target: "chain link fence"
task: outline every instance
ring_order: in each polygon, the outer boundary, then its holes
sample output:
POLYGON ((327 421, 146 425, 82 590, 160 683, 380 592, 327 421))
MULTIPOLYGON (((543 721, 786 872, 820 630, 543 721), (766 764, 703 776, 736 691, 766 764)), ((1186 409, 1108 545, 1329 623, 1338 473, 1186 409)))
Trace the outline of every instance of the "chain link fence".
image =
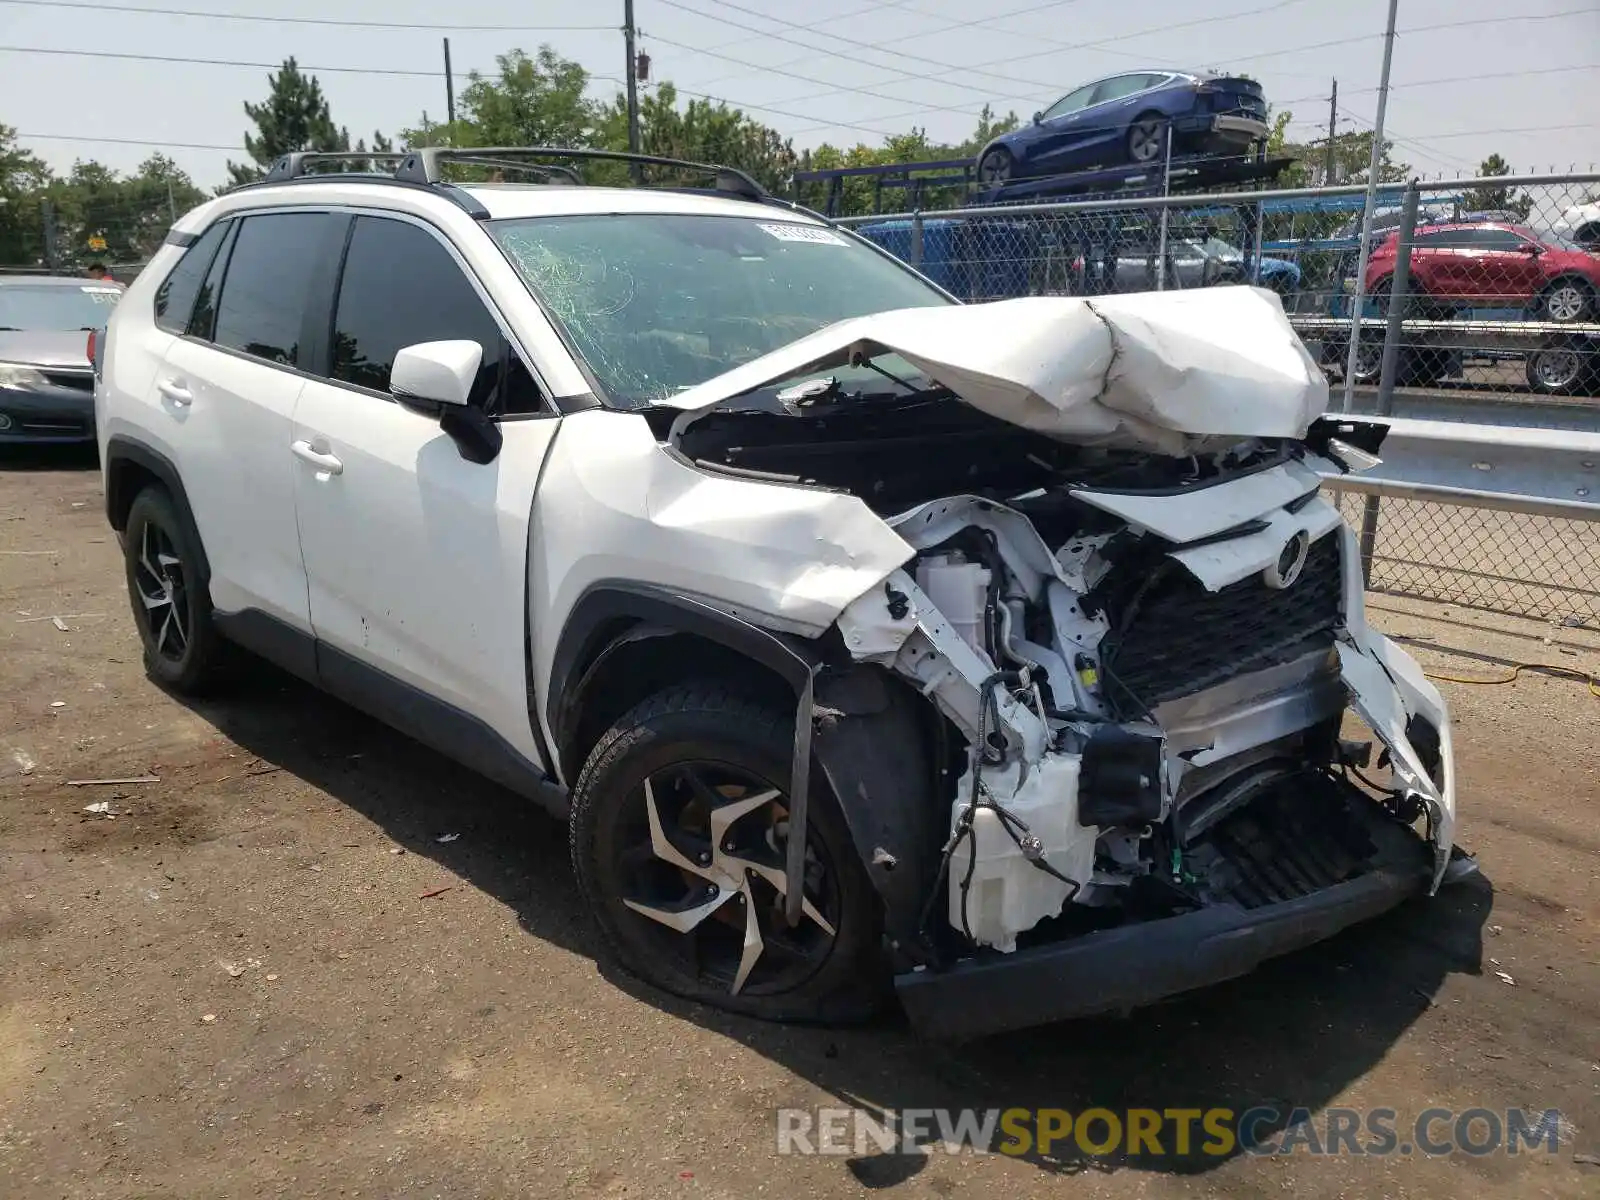
MULTIPOLYGON (((1350 409, 1357 412, 1600 432, 1600 174, 1570 174, 1382 185, 1361 267, 1365 186, 1006 205, 842 219, 965 301, 983 301, 1030 295, 1083 296, 1241 284, 1270 288, 1333 384, 1338 407, 1348 365, 1350 409)), ((1370 527, 1369 581, 1372 588, 1542 618, 1600 626, 1600 522, 1412 500, 1346 495, 1345 515, 1370 527)))
POLYGON ((1570 626, 1600 628, 1600 522, 1387 497, 1374 507, 1373 498, 1329 489, 1347 521, 1360 530, 1369 511, 1373 522, 1367 572, 1369 589, 1536 618, 1570 626))

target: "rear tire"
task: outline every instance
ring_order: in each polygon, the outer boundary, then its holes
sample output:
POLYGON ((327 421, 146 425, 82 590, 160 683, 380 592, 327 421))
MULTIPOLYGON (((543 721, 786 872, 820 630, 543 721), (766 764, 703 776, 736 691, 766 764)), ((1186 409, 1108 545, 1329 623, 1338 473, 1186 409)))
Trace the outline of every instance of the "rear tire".
POLYGON ((131 607, 141 641, 146 672, 156 682, 180 694, 200 696, 227 678, 230 657, 227 645, 214 627, 208 587, 198 540, 164 488, 152 485, 139 492, 129 510, 123 537, 125 568, 131 607))
POLYGON ((791 931, 780 914, 793 718, 711 682, 672 688, 648 699, 619 720, 591 752, 572 793, 571 854, 575 873, 612 956, 627 972, 670 994, 766 1020, 839 1022, 865 1019, 888 997, 889 974, 881 950, 881 908, 833 797, 815 781, 809 803, 805 914, 791 931))
POLYGON ((990 186, 1001 186, 1011 181, 1015 169, 1015 161, 1010 151, 1003 147, 996 147, 984 153, 978 165, 978 178, 980 183, 990 186))
POLYGON ((1528 386, 1533 392, 1549 395, 1567 395, 1593 392, 1600 383, 1600 352, 1589 350, 1578 338, 1548 345, 1528 355, 1525 370, 1528 386))

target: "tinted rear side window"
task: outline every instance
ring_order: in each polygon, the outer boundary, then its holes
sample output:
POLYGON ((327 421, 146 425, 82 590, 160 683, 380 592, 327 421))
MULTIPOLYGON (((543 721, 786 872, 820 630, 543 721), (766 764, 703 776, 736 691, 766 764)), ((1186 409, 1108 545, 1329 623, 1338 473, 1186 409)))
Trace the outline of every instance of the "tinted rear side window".
POLYGON ((329 233, 343 224, 343 218, 318 213, 276 213, 244 218, 235 239, 217 307, 214 343, 283 365, 307 367, 308 348, 302 345, 301 335, 313 281, 330 253, 329 233))
POLYGON ((238 222, 230 222, 222 244, 207 273, 186 331, 189 335, 207 340, 211 340, 215 327, 217 302, 220 294, 223 277, 239 227, 238 222))
POLYGON ((183 334, 188 324, 202 283, 231 222, 223 221, 212 226, 197 241, 190 245, 155 293, 154 312, 157 326, 172 333, 183 334))
POLYGON ((336 307, 332 376, 339 380, 383 392, 389 391, 392 366, 397 352, 408 345, 441 340, 472 340, 483 348, 482 366, 473 391, 473 402, 499 414, 533 412, 538 408, 533 382, 501 333, 501 329, 453 256, 432 234, 410 223, 382 218, 357 217, 351 234, 336 307))

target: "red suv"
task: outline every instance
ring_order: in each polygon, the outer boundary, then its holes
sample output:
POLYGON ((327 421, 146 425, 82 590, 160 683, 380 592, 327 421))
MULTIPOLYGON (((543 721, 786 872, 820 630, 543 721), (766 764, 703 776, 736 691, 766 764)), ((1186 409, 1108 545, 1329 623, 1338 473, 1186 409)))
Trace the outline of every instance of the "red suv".
MULTIPOLYGON (((1446 224, 1417 228, 1411 253, 1412 290, 1452 308, 1527 308, 1535 319, 1566 323, 1595 318, 1600 290, 1600 258, 1564 237, 1508 224, 1482 222, 1466 224, 1446 224)), ((1371 253, 1365 279, 1365 292, 1376 298, 1388 295, 1395 266, 1399 234, 1391 234, 1371 253)))

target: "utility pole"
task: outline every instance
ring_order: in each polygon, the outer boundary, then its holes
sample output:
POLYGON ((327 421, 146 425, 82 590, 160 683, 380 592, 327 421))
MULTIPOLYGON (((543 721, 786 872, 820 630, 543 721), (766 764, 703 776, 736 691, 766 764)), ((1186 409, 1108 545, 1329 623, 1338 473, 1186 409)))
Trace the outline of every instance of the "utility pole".
POLYGON ((1379 167, 1383 151, 1383 137, 1397 15, 1398 0, 1389 0, 1380 82, 1371 146, 1368 177, 1356 270, 1352 289, 1350 317, 1351 325, 1343 384, 1342 411, 1349 413, 1353 406, 1354 377, 1359 347, 1365 276, 1368 263, 1374 210, 1377 197, 1379 167))
POLYGON ((453 125, 456 120, 450 46, 449 38, 445 37, 443 41, 444 68, 447 104, 447 120, 453 125))
MULTIPOLYGON (((624 0, 625 19, 624 30, 625 38, 628 135, 628 147, 630 152, 636 154, 640 152, 640 136, 637 85, 636 34, 633 0, 624 0)), ((636 178, 638 173, 636 163, 634 167, 636 178)))
POLYGON ((1335 154, 1335 142, 1338 105, 1337 78, 1332 80, 1330 103, 1330 112, 1325 159, 1325 177, 1322 186, 1332 186, 1336 183, 1335 174, 1336 163, 1335 154))
POLYGON ((176 223, 177 217, 171 176, 169 173, 166 180, 167 195, 169 206, 169 212, 172 222, 176 223))

